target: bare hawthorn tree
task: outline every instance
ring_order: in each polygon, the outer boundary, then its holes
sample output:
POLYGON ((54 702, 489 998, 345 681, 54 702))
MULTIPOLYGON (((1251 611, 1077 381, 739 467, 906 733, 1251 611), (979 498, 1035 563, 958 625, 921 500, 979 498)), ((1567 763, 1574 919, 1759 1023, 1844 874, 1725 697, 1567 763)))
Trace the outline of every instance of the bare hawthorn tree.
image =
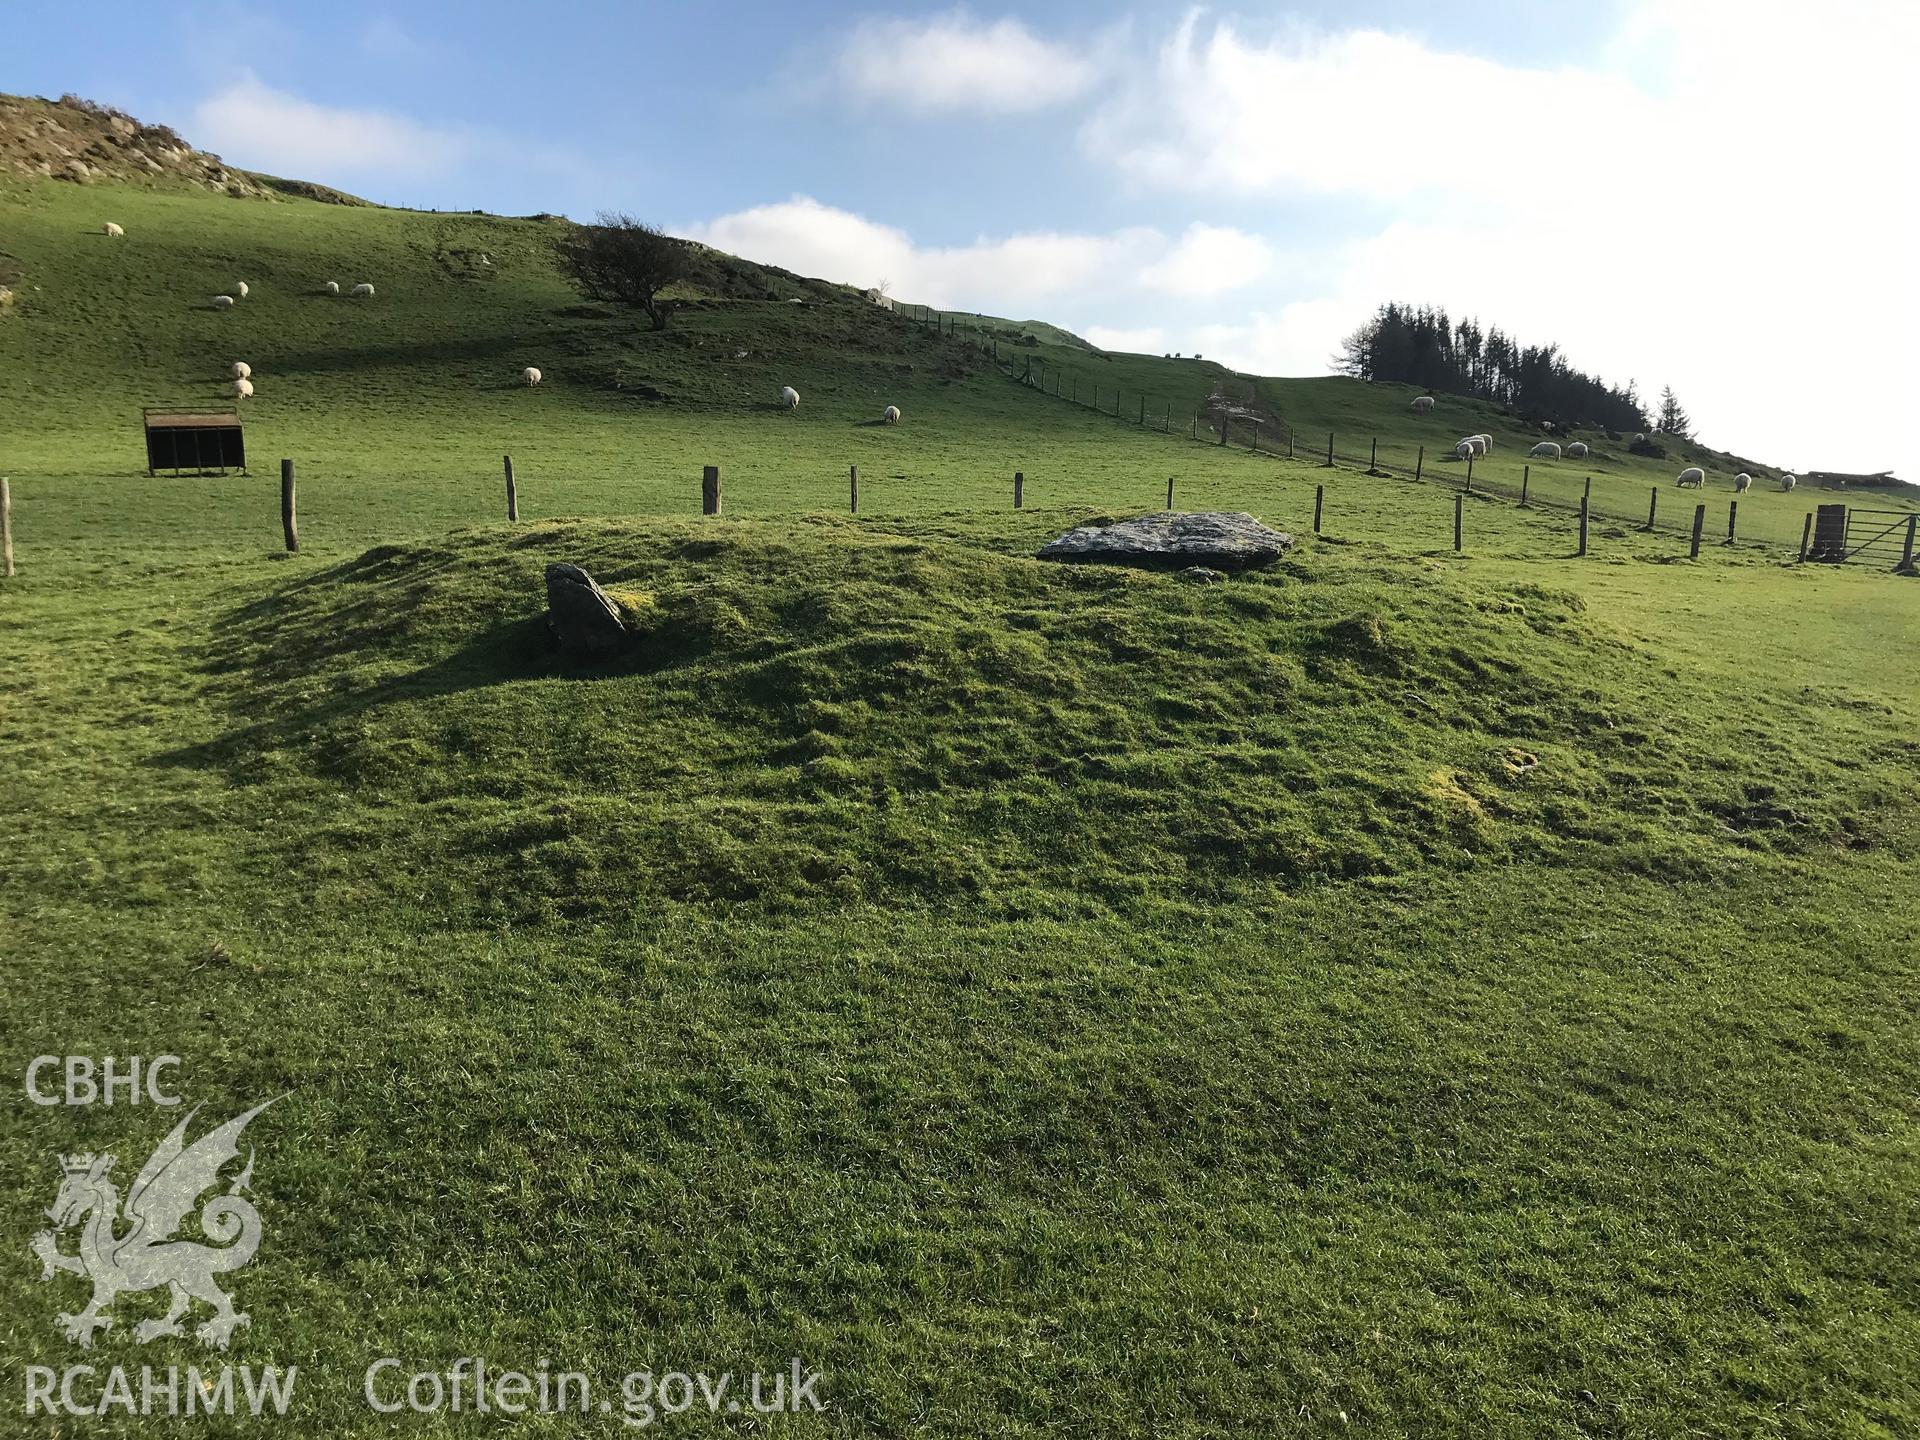
POLYGON ((691 274, 692 258, 686 243, 623 212, 601 212, 595 225, 573 224, 555 241, 556 257, 563 273, 586 298, 623 304, 645 310, 654 330, 665 329, 672 314, 672 303, 659 299, 660 292, 691 274))

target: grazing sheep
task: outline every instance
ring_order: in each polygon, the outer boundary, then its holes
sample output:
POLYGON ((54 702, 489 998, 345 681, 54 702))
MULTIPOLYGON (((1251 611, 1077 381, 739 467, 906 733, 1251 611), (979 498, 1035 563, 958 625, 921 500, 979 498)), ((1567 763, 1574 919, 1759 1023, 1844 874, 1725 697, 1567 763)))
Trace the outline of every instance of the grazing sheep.
POLYGON ((254 388, 250 380, 245 378, 237 378, 232 383, 233 393, 238 398, 251 398, 254 392, 254 388))
POLYGON ((1475 435, 1466 438, 1476 456, 1483 456, 1487 454, 1489 449, 1488 439, 1483 435, 1475 435))
POLYGON ((1483 449, 1481 453, 1490 453, 1493 448, 1494 443, 1493 436, 1489 433, 1482 433, 1472 438, 1477 439, 1482 442, 1483 449))
POLYGON ((901 418, 901 410, 896 406, 890 405, 883 410, 882 419, 886 425, 897 425, 901 418))
POLYGON ((325 283, 323 289, 325 294, 336 296, 340 294, 340 287, 337 281, 330 280, 325 283))
POLYGON ((1544 441, 1537 444, 1528 452, 1532 458, 1551 458, 1556 459, 1561 457, 1562 451, 1558 442, 1544 441))
POLYGON ((1791 473, 1785 473, 1780 478, 1781 490, 1791 492, 1797 484, 1797 477, 1791 473))
POLYGON ((249 379, 252 373, 250 365, 243 361, 235 361, 231 368, 231 374, 235 379, 244 380, 249 379))
POLYGON ((784 408, 796 411, 800 403, 799 393, 792 386, 782 387, 780 394, 781 403, 784 408))
POLYGON ((250 294, 250 288, 247 282, 242 281, 237 283, 233 290, 237 298, 244 299, 250 294))
POLYGON ((354 297, 372 298, 375 293, 374 287, 371 283, 362 282, 353 286, 351 293, 354 297))
POLYGON ((1435 397, 1428 395, 1422 395, 1414 398, 1410 405, 1413 410, 1420 413, 1425 413, 1433 410, 1436 402, 1435 397))
POLYGON ((1745 493, 1750 487, 1752 483, 1752 477, 1747 472, 1741 472, 1734 477, 1734 486, 1736 493, 1745 493))
POLYGON ((1589 447, 1586 442, 1576 441, 1568 445, 1565 452, 1568 458, 1586 458, 1589 454, 1589 447))
POLYGON ((1677 487, 1684 488, 1701 488, 1704 484, 1704 470, 1700 467, 1688 467, 1680 472, 1676 480, 1677 487))
POLYGON ((232 307, 235 303, 234 297, 222 294, 214 296, 211 302, 214 308, 224 310, 232 307))
POLYGON ((111 238, 123 237, 125 232, 122 226, 113 222, 105 222, 102 227, 102 234, 111 238))
POLYGON ((522 371, 522 378, 527 386, 538 386, 542 380, 542 373, 538 368, 529 366, 522 371))
POLYGON ((1464 460, 1476 454, 1473 440, 1464 438, 1457 443, 1455 450, 1456 458, 1464 460))

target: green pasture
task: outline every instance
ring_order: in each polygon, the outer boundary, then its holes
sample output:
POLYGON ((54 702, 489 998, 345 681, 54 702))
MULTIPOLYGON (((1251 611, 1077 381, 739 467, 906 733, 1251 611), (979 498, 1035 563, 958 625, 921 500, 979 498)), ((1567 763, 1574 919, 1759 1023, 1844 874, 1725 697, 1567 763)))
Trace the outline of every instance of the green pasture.
MULTIPOLYGON (((228 1359, 298 1367, 302 1434, 482 1434, 500 1417, 373 1415, 360 1386, 376 1356, 442 1371, 461 1355, 589 1371, 820 1369, 827 1411, 752 1428, 749 1417, 663 1416, 668 1433, 865 1435, 1900 1436, 1920 1427, 1920 1146, 1914 868, 1920 857, 1920 585, 1865 567, 1795 566, 1787 543, 1706 547, 1601 518, 1582 558, 1570 513, 1473 495, 1454 551, 1455 475, 1420 484, 1156 434, 1014 382, 974 345, 780 273, 719 265, 661 336, 566 293, 543 258, 544 222, 43 185, 0 191, 0 382, 19 571, 0 585, 0 1071, 44 1053, 180 1054, 182 1090, 220 1119, 284 1092, 249 1132, 266 1243, 231 1288, 252 1319, 228 1359), (1219 584, 1033 559, 1068 524, 1159 508, 1172 475, 1177 507, 1248 509, 1299 538, 1280 565, 1219 584), (249 477, 144 476, 139 408, 216 402, 233 359, 254 365, 249 477), (640 635, 632 655, 594 666, 556 656, 542 626, 544 565, 583 563, 621 598, 640 635), (280 548, 278 459, 297 461, 302 550, 280 548), (722 466, 727 513, 697 514, 704 464, 722 466), (499 457, 515 456, 523 518, 506 524, 499 457), (371 301, 320 298, 326 279, 377 285, 371 301), (240 278, 255 292, 231 313, 200 308, 240 278)), ((0 1356, 13 1414, 25 1365, 209 1363, 189 1341, 133 1342, 156 1296, 123 1296, 99 1350, 79 1353, 53 1324, 83 1291, 28 1259, 68 1150, 109 1149, 136 1167, 174 1116, 28 1105, 17 1083, 0 1117, 0 1356)), ((1403 393, 1331 380, 1258 382, 1289 423, 1421 444, 1403 393)), ((1197 408, 1221 371, 1040 344, 1061 361, 1197 408)), ((14 1420, 34 1435, 180 1433, 112 1417, 14 1420)), ((1762 489, 1752 519, 1794 541, 1811 496, 1762 489)), ((1625 506, 1664 470, 1617 458, 1591 471, 1625 506)), ((533 1434, 625 1434, 617 1413, 526 1425, 533 1434)), ((1442 412, 1434 433, 1492 429, 1516 473, 1521 435, 1442 412)))

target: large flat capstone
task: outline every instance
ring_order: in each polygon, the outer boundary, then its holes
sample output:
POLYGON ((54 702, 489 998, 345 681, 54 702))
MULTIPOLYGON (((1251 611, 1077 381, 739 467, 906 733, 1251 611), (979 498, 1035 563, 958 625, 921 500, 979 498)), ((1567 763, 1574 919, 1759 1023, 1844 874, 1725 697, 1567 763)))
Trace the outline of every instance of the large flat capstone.
POLYGON ((1076 528, 1047 543, 1038 553, 1039 558, 1072 562, 1119 563, 1155 568, 1201 566, 1225 570, 1244 570, 1274 563, 1294 545, 1292 535, 1272 529, 1245 512, 1159 512, 1117 522, 1076 528))

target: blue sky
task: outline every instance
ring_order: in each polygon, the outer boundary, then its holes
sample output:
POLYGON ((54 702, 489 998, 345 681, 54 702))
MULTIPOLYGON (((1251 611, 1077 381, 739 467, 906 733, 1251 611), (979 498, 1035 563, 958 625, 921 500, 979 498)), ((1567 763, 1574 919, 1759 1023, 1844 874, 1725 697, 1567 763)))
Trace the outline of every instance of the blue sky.
POLYGON ((1227 7, 1058 1, 1045 7, 788 4, 252 4, 97 1, 80 27, 68 5, 14 0, 0 89, 55 95, 70 90, 164 123, 236 164, 336 184, 388 203, 519 213, 624 209, 739 252, 856 284, 886 279, 903 299, 1053 319, 1114 347, 1195 351, 1264 373, 1317 373, 1340 336, 1383 299, 1430 301, 1563 347, 1579 365, 1650 391, 1672 382, 1708 440, 1790 467, 1897 468, 1920 479, 1920 448, 1905 435, 1920 306, 1903 251, 1917 215, 1906 148, 1919 132, 1920 5, 1884 0, 1629 0, 1587 5, 1387 1, 1227 7))

